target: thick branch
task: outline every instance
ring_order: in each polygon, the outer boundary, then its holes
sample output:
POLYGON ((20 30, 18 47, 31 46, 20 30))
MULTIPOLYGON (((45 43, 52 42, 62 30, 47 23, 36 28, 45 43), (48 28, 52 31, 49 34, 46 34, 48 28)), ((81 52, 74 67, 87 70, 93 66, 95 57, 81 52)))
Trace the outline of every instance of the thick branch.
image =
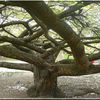
POLYGON ((34 56, 30 54, 23 52, 12 46, 8 45, 2 45, 4 46, 0 46, 0 55, 2 56, 11 58, 21 60, 27 62, 31 64, 38 65, 42 65, 44 61, 39 57, 38 57, 34 55, 34 56))
POLYGON ((75 64, 56 64, 55 66, 57 67, 57 71, 56 71, 58 76, 77 76, 81 74, 81 71, 77 69, 79 69, 77 65, 75 64))
POLYGON ((9 45, 2 45, 4 46, 0 46, 0 55, 2 56, 11 58, 21 60, 27 62, 31 64, 35 64, 33 65, 44 68, 49 68, 47 69, 52 70, 52 66, 40 57, 34 54, 34 55, 26 53, 21 51, 16 48, 9 45))
POLYGON ((62 37, 65 39, 71 48, 73 55, 78 65, 79 64, 81 67, 81 68, 85 69, 89 66, 89 62, 87 57, 85 55, 84 51, 84 47, 81 41, 80 40, 80 39, 75 33, 69 25, 59 19, 52 11, 44 2, 23 2, 22 4, 23 8, 24 8, 29 12, 31 16, 34 16, 33 13, 40 19, 49 27, 55 31, 62 37))
POLYGON ((85 75, 97 73, 100 73, 100 65, 90 65, 88 70, 87 71, 87 72, 83 70, 82 70, 75 64, 56 64, 55 66, 57 67, 58 71, 56 71, 58 76, 76 76, 85 75))
POLYGON ((34 69, 33 71, 34 66, 32 64, 28 64, 16 63, 4 62, 0 62, 0 67, 2 67, 12 69, 23 70, 32 71, 33 73, 34 69))
POLYGON ((10 42, 10 43, 18 45, 27 47, 28 48, 36 51, 40 53, 43 53, 45 50, 38 47, 33 44, 30 44, 25 42, 19 38, 15 38, 4 36, 0 36, 0 41, 6 42, 10 42))

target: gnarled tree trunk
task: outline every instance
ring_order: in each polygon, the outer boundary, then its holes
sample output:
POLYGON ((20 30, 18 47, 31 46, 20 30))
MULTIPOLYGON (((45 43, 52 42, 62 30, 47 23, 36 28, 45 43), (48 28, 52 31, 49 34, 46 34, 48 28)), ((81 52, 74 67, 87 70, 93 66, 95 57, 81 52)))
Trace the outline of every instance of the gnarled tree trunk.
POLYGON ((64 95, 57 86, 57 76, 55 72, 52 72, 46 69, 42 69, 39 67, 35 67, 34 70, 34 86, 33 86, 28 90, 28 94, 29 96, 38 97, 50 97, 48 98, 53 97, 64 97, 64 95))
MULTIPOLYGON (((67 16, 74 11, 80 9, 84 6, 90 4, 89 2, 81 5, 75 8, 71 7, 71 11, 66 11, 68 12, 63 13, 58 16, 48 7, 45 2, 27 2, 6 2, 2 1, 1 4, 3 3, 7 5, 19 6, 25 9, 31 16, 41 28, 41 32, 40 30, 38 34, 39 36, 37 38, 43 34, 44 34, 47 39, 57 45, 58 46, 55 45, 55 47, 51 46, 52 47, 51 51, 53 51, 52 54, 50 53, 48 49, 41 48, 41 46, 39 47, 33 43, 29 43, 30 40, 34 39, 33 37, 29 37, 29 40, 27 41, 26 41, 28 38, 23 38, 22 34, 17 38, 14 37, 0 36, 0 41, 7 42, 8 42, 14 45, 4 45, 0 46, 0 55, 24 61, 29 63, 30 64, 34 65, 35 69, 34 67, 34 87, 32 87, 28 90, 28 94, 32 93, 32 96, 41 97, 60 97, 64 96, 60 91, 57 86, 57 76, 62 76, 64 75, 69 76, 74 76, 100 72, 100 67, 93 65, 88 61, 91 60, 99 59, 100 57, 100 53, 97 53, 94 57, 93 55, 89 57, 86 56, 84 46, 85 43, 83 44, 80 38, 72 28, 67 23, 60 19, 61 18, 64 16, 62 15, 66 16, 65 13, 67 13, 67 16), (53 61, 48 61, 47 57, 51 55, 53 56, 55 50, 56 48, 56 52, 58 54, 57 48, 58 50, 60 45, 61 44, 56 43, 46 36, 48 32, 48 29, 52 29, 54 31, 65 40, 68 45, 71 49, 71 51, 75 60, 68 61, 59 61, 59 63, 54 63, 55 59, 50 59, 53 61), (32 51, 38 52, 40 55, 38 56, 32 51), (53 69, 53 68, 57 69, 56 71, 54 70, 53 69), (41 23, 42 21, 42 25, 41 23)), ((11 64, 12 66, 6 68, 10 68, 13 67, 13 68, 18 69, 18 68, 22 70, 24 69, 30 71, 32 71, 33 70, 33 66, 29 66, 28 68, 25 66, 19 67, 21 66, 15 66, 17 64, 14 64, 14 66, 11 64)), ((26 29, 27 27, 27 31, 30 31, 29 34, 28 35, 32 36, 30 33, 32 33, 33 34, 35 32, 30 32, 33 30, 30 30, 29 26, 27 26, 28 24, 28 22, 22 23, 21 21, 21 24, 25 26, 26 29)), ((12 25, 12 23, 8 23, 6 24, 2 24, 0 27, 2 28, 7 26, 12 25)), ((5 67, 7 66, 8 63, 1 63, 2 66, 5 67)), ((34 34, 35 36, 35 40, 37 34, 34 34)))

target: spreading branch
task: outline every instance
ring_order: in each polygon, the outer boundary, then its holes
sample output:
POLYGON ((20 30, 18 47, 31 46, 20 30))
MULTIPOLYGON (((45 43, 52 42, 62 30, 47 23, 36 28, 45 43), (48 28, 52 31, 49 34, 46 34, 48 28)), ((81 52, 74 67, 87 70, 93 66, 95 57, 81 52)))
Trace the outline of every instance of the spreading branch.
POLYGON ((29 2, 25 3, 27 2, 23 3, 25 2, 22 3, 23 8, 27 10, 32 17, 33 15, 33 13, 41 20, 49 27, 58 33, 61 37, 65 39, 71 48, 73 55, 77 63, 77 64, 81 65, 81 68, 86 69, 89 65, 89 61, 85 54, 84 49, 84 47, 81 41, 80 40, 80 39, 75 33, 69 25, 59 19, 52 11, 44 2, 35 2, 33 3, 29 2))
POLYGON ((87 71, 87 72, 83 70, 80 69, 77 65, 78 64, 59 64, 55 65, 57 67, 57 71, 56 71, 58 76, 78 76, 91 74, 100 73, 100 65, 90 65, 88 70, 87 71))
POLYGON ((30 64, 15 63, 5 62, 0 62, 0 67, 2 67, 12 69, 21 70, 32 71, 33 73, 34 69, 34 65, 30 64))
POLYGON ((0 36, 0 41, 7 42, 18 45, 27 47, 28 48, 32 50, 34 50, 40 53, 43 53, 45 50, 38 47, 33 44, 27 43, 22 40, 19 38, 15 38, 4 36, 0 36))
POLYGON ((34 55, 34 56, 30 54, 23 52, 12 46, 8 45, 2 45, 4 46, 0 46, 0 55, 6 57, 20 60, 27 62, 31 64, 38 65, 42 65, 43 64, 43 60, 40 58, 34 55))

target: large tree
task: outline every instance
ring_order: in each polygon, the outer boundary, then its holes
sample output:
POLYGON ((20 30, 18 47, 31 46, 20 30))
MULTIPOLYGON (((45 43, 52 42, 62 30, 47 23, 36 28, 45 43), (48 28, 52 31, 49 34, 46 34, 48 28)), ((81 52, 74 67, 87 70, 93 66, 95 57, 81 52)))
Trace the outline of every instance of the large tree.
POLYGON ((1 31, 0 36, 0 55, 6 57, 16 59, 27 62, 27 64, 18 64, 6 62, 2 62, 1 61, 0 66, 3 67, 14 69, 26 70, 30 71, 34 73, 34 85, 35 86, 30 89, 34 91, 32 94, 39 97, 41 96, 58 97, 64 96, 60 91, 57 86, 57 77, 62 76, 75 76, 91 74, 98 73, 100 72, 100 65, 94 65, 90 62, 94 60, 100 59, 100 36, 99 32, 100 32, 99 26, 99 22, 94 22, 100 17, 95 17, 92 13, 98 10, 99 8, 99 2, 92 2, 94 1, 86 2, 81 1, 79 2, 54 2, 34 1, 36 2, 30 1, 24 1, 18 2, 13 1, 13 2, 9 1, 3 2, 5 1, 0 1, 0 8, 1 16, 0 14, 1 19, 0 30, 1 31), (64 59, 60 60, 56 60, 58 55, 59 55, 60 51, 64 51, 63 52, 67 57, 64 59), (97 9, 94 10, 94 5, 97 9), (88 52, 89 48, 91 50, 88 52), (87 50, 85 53, 86 48, 87 49, 87 50), (94 45, 91 44, 96 44, 94 45), (86 47, 85 49, 84 46, 86 47))

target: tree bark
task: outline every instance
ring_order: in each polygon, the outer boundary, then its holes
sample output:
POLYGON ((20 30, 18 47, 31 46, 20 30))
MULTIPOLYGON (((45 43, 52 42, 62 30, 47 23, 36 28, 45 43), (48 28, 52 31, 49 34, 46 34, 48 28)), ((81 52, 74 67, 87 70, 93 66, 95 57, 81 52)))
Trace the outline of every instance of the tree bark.
POLYGON ((34 86, 31 87, 27 92, 29 96, 34 97, 45 97, 43 98, 47 97, 45 98, 49 97, 47 98, 57 97, 55 98, 60 97, 64 97, 65 96, 60 90, 59 88, 58 90, 57 83, 57 75, 56 75, 54 71, 54 73, 49 71, 45 69, 42 69, 38 67, 35 67, 34 70, 34 86))
POLYGON ((17 63, 5 62, 0 62, 0 67, 12 69, 20 70, 24 70, 33 72, 34 68, 34 65, 32 64, 27 64, 29 63, 25 64, 27 63, 21 64, 23 63, 17 63))
MULTIPOLYGON (((90 65, 88 57, 85 55, 84 46, 81 40, 69 25, 61 20, 60 19, 56 14, 54 14, 52 10, 43 2, 17 2, 18 5, 21 6, 27 10, 34 20, 34 15, 42 21, 48 28, 52 29, 56 32, 64 39, 65 39, 71 49, 76 62, 75 64, 66 64, 59 66, 61 65, 54 65, 53 67, 57 68, 58 71, 57 72, 53 70, 54 71, 49 71, 49 68, 53 65, 47 62, 49 61, 45 62, 45 60, 41 58, 43 57, 38 57, 34 55, 29 54, 16 49, 17 48, 13 48, 2 46, 0 46, 0 55, 17 59, 25 61, 36 66, 34 70, 34 87, 33 87, 28 90, 28 94, 30 94, 31 91, 32 96, 45 97, 62 97, 64 96, 60 91, 57 86, 57 76, 66 75, 81 75, 89 73, 95 73, 100 71, 100 68, 96 66, 90 65), (48 65, 49 66, 44 66, 44 65, 48 65)), ((23 41, 18 41, 20 40, 13 38, 2 37, 4 36, 0 37, 0 40, 6 42, 6 41, 12 43, 12 44, 16 44, 22 46, 24 46, 30 49, 34 50, 38 52, 43 53, 46 51, 33 45, 27 44, 23 41)), ((29 68, 28 68, 28 70, 33 70, 29 68)), ((14 4, 15 5, 16 5, 16 1, 14 4)), ((13 4, 12 2, 10 3, 13 4)), ((77 7, 76 10, 78 9, 77 7)), ((74 8, 72 11, 73 12, 74 8)))

